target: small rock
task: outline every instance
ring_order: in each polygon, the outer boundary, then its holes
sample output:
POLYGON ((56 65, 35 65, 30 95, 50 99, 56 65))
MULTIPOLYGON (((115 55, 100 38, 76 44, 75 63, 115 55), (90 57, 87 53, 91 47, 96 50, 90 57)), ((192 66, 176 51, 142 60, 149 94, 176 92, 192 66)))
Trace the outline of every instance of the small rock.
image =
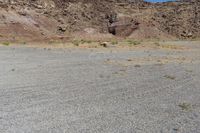
POLYGON ((27 16, 27 13, 23 10, 19 11, 18 10, 18 14, 23 16, 27 16))

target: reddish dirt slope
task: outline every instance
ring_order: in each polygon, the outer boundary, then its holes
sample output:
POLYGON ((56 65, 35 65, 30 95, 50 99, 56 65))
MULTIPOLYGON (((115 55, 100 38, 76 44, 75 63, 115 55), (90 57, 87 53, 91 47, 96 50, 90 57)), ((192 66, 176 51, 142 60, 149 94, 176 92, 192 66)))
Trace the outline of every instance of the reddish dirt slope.
POLYGON ((200 17, 199 4, 198 0, 189 2, 185 1, 179 2, 172 2, 160 4, 153 4, 137 0, 131 2, 127 0, 70 0, 23 0, 13 1, 15 0, 6 1, 0 0, 0 40, 3 41, 9 40, 14 42, 47 40, 54 39, 62 39, 68 38, 73 35, 80 35, 86 37, 99 36, 104 37, 110 32, 109 38, 111 36, 128 37, 141 39, 150 38, 196 38, 200 37, 200 17))

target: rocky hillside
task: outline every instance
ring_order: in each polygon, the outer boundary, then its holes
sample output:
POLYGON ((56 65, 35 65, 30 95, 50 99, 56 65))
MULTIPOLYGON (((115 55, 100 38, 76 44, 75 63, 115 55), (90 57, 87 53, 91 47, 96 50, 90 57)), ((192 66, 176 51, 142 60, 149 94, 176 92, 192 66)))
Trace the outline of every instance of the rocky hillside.
POLYGON ((14 41, 29 40, 38 41, 36 40, 62 39, 68 39, 72 35, 87 35, 91 36, 95 35, 102 36, 100 35, 138 38, 167 38, 171 37, 184 38, 196 38, 200 37, 200 11, 199 9, 200 5, 198 0, 190 1, 170 2, 158 4, 147 3, 142 0, 16 0, 0 0, 0 41, 9 40, 14 41))
POLYGON ((153 19, 156 21, 159 26, 159 29, 170 34, 179 38, 192 38, 199 37, 200 35, 200 1, 196 0, 184 0, 181 2, 174 2, 162 4, 155 5, 155 7, 157 11, 155 14, 153 19))

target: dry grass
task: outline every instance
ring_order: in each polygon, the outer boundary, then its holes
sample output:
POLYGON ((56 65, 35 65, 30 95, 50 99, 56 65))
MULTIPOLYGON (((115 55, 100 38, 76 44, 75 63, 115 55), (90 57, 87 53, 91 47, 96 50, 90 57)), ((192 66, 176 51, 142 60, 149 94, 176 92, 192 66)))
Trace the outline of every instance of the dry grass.
POLYGON ((165 75, 164 77, 168 79, 175 80, 176 78, 176 77, 169 75, 165 75))
POLYGON ((135 46, 141 44, 141 42, 140 41, 132 40, 127 40, 128 45, 131 46, 135 46))
POLYGON ((159 45, 159 48, 164 49, 170 49, 179 50, 183 50, 186 49, 182 46, 171 45, 167 44, 169 45, 166 44, 164 45, 159 45))
POLYGON ((188 111, 192 108, 190 104, 188 103, 187 103, 183 102, 185 103, 181 103, 178 105, 182 110, 187 111, 188 111))

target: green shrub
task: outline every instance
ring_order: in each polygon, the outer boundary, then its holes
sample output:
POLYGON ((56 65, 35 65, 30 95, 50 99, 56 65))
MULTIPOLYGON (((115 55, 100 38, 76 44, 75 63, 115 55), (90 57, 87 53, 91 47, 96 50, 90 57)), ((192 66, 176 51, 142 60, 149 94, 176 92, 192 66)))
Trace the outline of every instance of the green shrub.
POLYGON ((80 45, 80 41, 78 40, 73 40, 72 42, 75 46, 79 46, 80 45))
POLYGON ((93 42, 90 40, 86 40, 82 39, 80 42, 82 43, 80 44, 88 43, 89 44, 93 42))
POLYGON ((130 46, 135 45, 139 45, 141 43, 139 41, 131 40, 127 40, 127 41, 130 46))
POLYGON ((117 45, 118 43, 118 41, 114 40, 115 41, 111 41, 112 46, 113 45, 117 45))
POLYGON ((2 44, 6 46, 9 46, 11 44, 8 42, 3 42, 2 44))
POLYGON ((187 103, 180 103, 178 106, 183 110, 187 111, 191 109, 191 105, 187 103))

